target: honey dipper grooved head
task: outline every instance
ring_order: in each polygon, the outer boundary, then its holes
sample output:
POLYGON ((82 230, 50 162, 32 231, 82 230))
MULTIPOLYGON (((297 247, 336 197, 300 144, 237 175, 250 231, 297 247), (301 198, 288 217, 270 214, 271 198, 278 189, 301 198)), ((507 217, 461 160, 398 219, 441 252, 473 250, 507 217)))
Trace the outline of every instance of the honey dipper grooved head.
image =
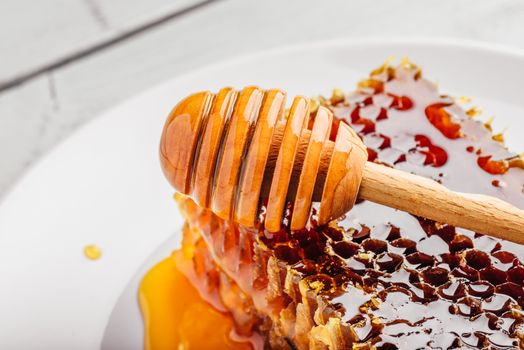
POLYGON ((287 204, 292 204, 290 226, 294 230, 305 228, 310 215, 312 202, 319 202, 318 223, 323 224, 342 215, 352 208, 357 196, 367 155, 366 149, 357 134, 344 122, 333 123, 332 111, 320 106, 315 115, 310 115, 310 100, 300 96, 294 98, 287 119, 284 115, 286 94, 280 90, 262 90, 257 87, 247 87, 240 91, 225 87, 216 94, 200 92, 187 97, 178 103, 168 117, 162 135, 160 147, 161 164, 166 177, 177 191, 193 197, 197 204, 210 209, 223 219, 232 219, 245 226, 256 227, 262 205, 266 206, 264 225, 267 230, 274 232, 280 229, 287 204), (335 140, 330 139, 334 127, 336 132, 335 140))

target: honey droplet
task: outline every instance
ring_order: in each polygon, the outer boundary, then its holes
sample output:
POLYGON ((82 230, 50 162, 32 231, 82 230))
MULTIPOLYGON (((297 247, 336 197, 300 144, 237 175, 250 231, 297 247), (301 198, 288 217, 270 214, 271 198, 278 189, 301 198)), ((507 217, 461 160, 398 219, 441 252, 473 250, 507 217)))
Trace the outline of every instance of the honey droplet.
POLYGON ((379 318, 375 317, 374 316, 371 320, 372 325, 377 326, 381 325, 381 322, 379 318))
POLYGON ((473 107, 469 109, 464 112, 471 118, 478 116, 482 114, 482 110, 480 108, 476 107, 473 107))
POLYGON ((490 117, 487 121, 483 123, 484 126, 487 130, 492 131, 492 124, 494 120, 494 116, 490 117))
POLYGON ((331 104, 336 105, 336 104, 344 101, 345 100, 345 96, 343 90, 338 88, 334 88, 336 89, 333 89, 331 98, 330 100, 331 104))
POLYGON ((391 67, 394 63, 397 60, 395 56, 391 56, 387 57, 383 64, 379 67, 371 71, 371 72, 370 76, 377 75, 378 75, 391 68, 393 67, 391 67))
POLYGON ((374 310, 378 309, 379 308, 381 304, 381 300, 378 298, 374 297, 372 298, 371 299, 371 303, 374 310))
POLYGON ((442 103, 438 103, 427 106, 425 109, 426 116, 432 125, 436 127, 442 134, 448 138, 453 139, 459 138, 463 136, 461 130, 461 125, 454 121, 451 114, 448 113, 445 108, 450 106, 452 104, 442 103))
POLYGON ((501 143, 504 143, 504 136, 502 132, 500 133, 494 134, 492 137, 493 140, 501 143))
POLYGON ((93 260, 97 260, 102 256, 102 252, 100 248, 97 246, 93 244, 92 244, 84 247, 84 254, 88 259, 93 260))
POLYGON ((524 169, 524 153, 521 154, 511 159, 508 159, 508 163, 509 167, 518 168, 524 169))
POLYGON ((384 82, 374 79, 364 79, 366 80, 362 80, 358 83, 358 87, 357 87, 360 92, 367 93, 375 93, 375 94, 383 92, 384 88, 384 82))

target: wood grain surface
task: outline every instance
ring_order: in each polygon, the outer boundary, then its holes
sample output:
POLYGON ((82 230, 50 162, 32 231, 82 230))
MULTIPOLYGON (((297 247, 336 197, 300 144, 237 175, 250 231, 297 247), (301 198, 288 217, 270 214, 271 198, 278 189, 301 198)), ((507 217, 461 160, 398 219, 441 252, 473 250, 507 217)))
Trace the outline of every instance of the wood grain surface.
POLYGON ((360 188, 359 197, 381 204, 409 212, 416 215, 488 235, 522 244, 524 244, 524 211, 517 208, 497 198, 483 195, 459 193, 447 189, 435 181, 395 169, 368 162, 364 169, 362 183, 360 188))

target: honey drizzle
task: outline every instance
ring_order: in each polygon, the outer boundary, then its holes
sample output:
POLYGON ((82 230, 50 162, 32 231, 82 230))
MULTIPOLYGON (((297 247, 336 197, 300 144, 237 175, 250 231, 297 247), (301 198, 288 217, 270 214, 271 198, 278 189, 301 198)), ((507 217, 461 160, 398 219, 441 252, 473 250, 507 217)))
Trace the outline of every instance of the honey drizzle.
MULTIPOLYGON (((271 329, 261 321, 267 315, 274 315, 298 300, 292 285, 303 282, 337 312, 354 333, 353 347, 367 349, 373 344, 377 349, 427 348, 492 347, 503 349, 515 348, 522 337, 524 297, 524 267, 520 259, 524 254, 521 246, 430 221, 369 202, 359 202, 350 213, 325 227, 316 226, 314 209, 308 229, 290 232, 285 226, 278 232, 252 231, 220 219, 207 210, 197 207, 190 199, 178 198, 189 225, 185 230, 196 230, 194 241, 185 243, 197 252, 190 258, 201 263, 195 265, 195 282, 201 292, 215 294, 228 310, 242 309, 233 317, 236 326, 244 332, 260 331, 267 341, 271 341, 271 329), (270 274, 280 268, 286 279, 270 274), (234 290, 233 294, 224 292, 225 286, 234 290), (236 307, 239 300, 244 301, 241 308, 236 307), (275 261, 288 264, 280 267, 275 261)), ((435 85, 422 78, 419 69, 410 64, 398 68, 382 67, 355 93, 343 99, 321 100, 332 109, 337 117, 349 121, 368 147, 371 160, 434 179, 454 190, 486 194, 499 197, 519 207, 524 207, 524 172, 517 167, 508 167, 494 175, 478 162, 478 158, 488 156, 497 163, 515 156, 499 142, 493 141, 491 132, 480 123, 472 119, 448 97, 439 94, 435 85), (439 128, 426 116, 425 109, 436 104, 446 115, 439 128)), ((302 339, 286 339, 299 349, 302 339)))
POLYGON ((235 350, 252 350, 253 346, 249 338, 238 336, 235 331, 233 321, 229 315, 216 309, 200 296, 199 292, 180 270, 175 261, 175 257, 169 257, 159 263, 148 272, 141 282, 139 292, 139 299, 145 326, 144 345, 145 350, 165 350, 169 349, 200 350, 226 349, 235 350))

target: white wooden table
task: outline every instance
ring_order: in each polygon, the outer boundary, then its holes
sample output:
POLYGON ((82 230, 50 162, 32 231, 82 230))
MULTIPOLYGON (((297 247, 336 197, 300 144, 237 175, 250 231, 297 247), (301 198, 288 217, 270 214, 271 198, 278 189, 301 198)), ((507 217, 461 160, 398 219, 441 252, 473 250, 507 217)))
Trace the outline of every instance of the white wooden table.
POLYGON ((327 1, 301 0, 2 0, 0 6, 0 198, 34 161, 84 123, 100 114, 104 110, 167 79, 207 64, 237 55, 283 45, 341 37, 414 36, 468 38, 524 48, 524 0, 331 0, 327 1))

